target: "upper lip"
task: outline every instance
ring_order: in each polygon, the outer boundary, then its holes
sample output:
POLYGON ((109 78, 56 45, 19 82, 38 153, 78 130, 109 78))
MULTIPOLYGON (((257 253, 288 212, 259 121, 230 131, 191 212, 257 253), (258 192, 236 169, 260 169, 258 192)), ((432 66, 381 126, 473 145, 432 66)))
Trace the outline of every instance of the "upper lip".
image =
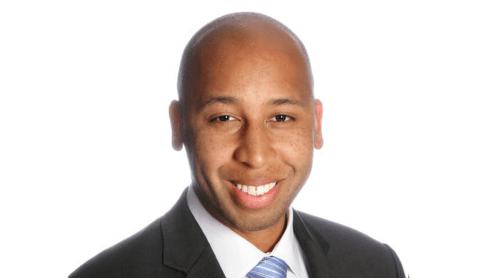
POLYGON ((231 182, 236 185, 238 184, 250 186, 259 186, 269 184, 275 182, 279 181, 278 180, 266 177, 258 177, 260 178, 237 180, 232 180, 231 182))

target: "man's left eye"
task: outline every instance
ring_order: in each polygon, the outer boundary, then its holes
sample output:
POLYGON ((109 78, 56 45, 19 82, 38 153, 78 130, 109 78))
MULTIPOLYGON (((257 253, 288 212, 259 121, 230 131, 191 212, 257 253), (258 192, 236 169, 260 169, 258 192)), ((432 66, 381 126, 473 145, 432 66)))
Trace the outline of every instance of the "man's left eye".
POLYGON ((272 118, 271 119, 271 120, 279 122, 283 122, 293 119, 289 116, 285 115, 277 115, 272 118))

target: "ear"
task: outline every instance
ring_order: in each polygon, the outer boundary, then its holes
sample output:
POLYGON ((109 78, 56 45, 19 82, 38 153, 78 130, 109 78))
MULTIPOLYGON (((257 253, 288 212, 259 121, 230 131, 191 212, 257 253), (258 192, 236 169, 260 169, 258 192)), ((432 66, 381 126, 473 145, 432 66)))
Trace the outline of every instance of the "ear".
POLYGON ((323 105, 321 101, 317 99, 314 101, 315 121, 315 136, 314 147, 317 149, 321 149, 323 145, 322 128, 322 127, 323 105))
POLYGON ((183 145, 183 132, 182 130, 183 118, 181 113, 180 104, 178 101, 174 100, 175 101, 172 101, 169 107, 169 114, 171 123, 172 131, 172 145, 175 150, 179 151, 182 149, 183 145))

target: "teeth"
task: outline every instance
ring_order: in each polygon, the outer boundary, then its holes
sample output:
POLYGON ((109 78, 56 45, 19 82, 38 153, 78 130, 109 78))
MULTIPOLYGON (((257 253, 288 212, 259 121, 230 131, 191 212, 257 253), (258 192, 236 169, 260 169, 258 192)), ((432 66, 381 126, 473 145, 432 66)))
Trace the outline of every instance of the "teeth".
POLYGON ((276 184, 276 182, 272 182, 274 183, 271 183, 255 187, 256 186, 251 186, 239 184, 236 185, 239 190, 241 190, 246 193, 253 196, 260 196, 270 191, 276 184))

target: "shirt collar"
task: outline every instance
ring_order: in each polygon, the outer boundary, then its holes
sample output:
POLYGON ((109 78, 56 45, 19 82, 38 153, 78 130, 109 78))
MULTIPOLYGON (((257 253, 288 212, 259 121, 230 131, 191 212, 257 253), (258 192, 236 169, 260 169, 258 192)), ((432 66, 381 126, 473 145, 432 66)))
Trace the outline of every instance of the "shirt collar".
POLYGON ((293 209, 290 207, 286 229, 280 240, 276 245, 271 253, 265 253, 256 248, 256 247, 210 215, 202 205, 190 186, 187 195, 187 199, 188 205, 193 215, 206 237, 224 273, 227 278, 244 277, 263 257, 270 256, 275 256, 284 260, 288 265, 290 270, 298 277, 302 277, 301 272, 305 269, 302 251, 293 231, 293 209))

